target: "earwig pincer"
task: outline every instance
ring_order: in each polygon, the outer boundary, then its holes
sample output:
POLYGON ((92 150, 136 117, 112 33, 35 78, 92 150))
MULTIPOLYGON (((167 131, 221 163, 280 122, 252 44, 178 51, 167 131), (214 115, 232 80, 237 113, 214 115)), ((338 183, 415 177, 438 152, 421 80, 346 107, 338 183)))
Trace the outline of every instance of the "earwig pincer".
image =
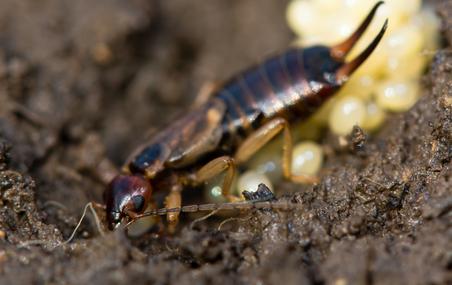
POLYGON ((147 215, 144 211, 152 203, 152 191, 168 191, 164 206, 177 210, 164 212, 170 224, 176 225, 181 208, 181 191, 188 186, 196 186, 221 173, 225 173, 222 189, 222 194, 230 201, 234 201, 238 198, 229 193, 235 173, 235 166, 245 162, 260 149, 279 134, 283 135, 282 162, 283 175, 286 179, 300 183, 317 183, 317 178, 303 175, 295 176, 291 172, 292 142, 289 124, 305 119, 314 112, 343 85, 347 82, 350 75, 365 61, 378 45, 387 27, 387 20, 370 44, 353 60, 346 62, 345 58, 368 27, 382 1, 375 5, 355 32, 343 42, 332 47, 319 45, 302 48, 293 48, 237 75, 215 90, 206 101, 161 131, 148 143, 139 149, 130 158, 123 168, 122 173, 112 180, 105 191, 104 197, 109 228, 113 230, 123 222, 130 222, 147 215))

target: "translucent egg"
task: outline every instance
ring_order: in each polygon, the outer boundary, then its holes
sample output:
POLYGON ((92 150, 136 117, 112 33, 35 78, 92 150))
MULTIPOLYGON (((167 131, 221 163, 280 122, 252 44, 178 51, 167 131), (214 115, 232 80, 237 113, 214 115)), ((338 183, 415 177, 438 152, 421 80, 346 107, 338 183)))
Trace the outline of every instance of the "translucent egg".
POLYGON ((366 115, 366 107, 364 101, 357 97, 353 97, 351 96, 349 97, 342 98, 336 102, 330 114, 329 119, 329 126, 332 131, 336 134, 341 135, 346 135, 352 130, 354 125, 362 125, 365 119, 366 115))
POLYGON ((322 165, 323 159, 323 152, 321 147, 317 144, 313 142, 309 141, 305 141, 296 145, 293 150, 292 169, 292 173, 295 175, 315 175, 320 169, 322 165))
POLYGON ((294 0, 289 3, 286 12, 286 18, 289 26, 294 32, 300 36, 308 35, 316 33, 316 27, 318 27, 318 18, 319 13, 314 5, 310 1, 298 0, 294 0))
POLYGON ((415 25, 406 25, 398 29, 387 35, 386 41, 385 41, 389 56, 401 56, 406 57, 419 56, 424 44, 424 40, 421 29, 415 25))
MULTIPOLYGON (((222 187, 224 180, 225 175, 223 174, 224 175, 219 175, 215 177, 208 181, 207 182, 204 186, 204 194, 205 200, 209 202, 210 203, 222 203, 227 202, 227 198, 222 195, 222 187)), ((236 182, 236 178, 235 178, 232 184, 231 189, 231 194, 236 194, 234 193, 236 182)))
POLYGON ((396 13, 404 17, 410 17, 416 14, 420 9, 422 2, 422 0, 408 0, 410 1, 404 0, 387 0, 387 4, 389 8, 394 10, 395 12, 396 13))
POLYGON ((343 7, 343 1, 341 0, 315 0, 317 1, 312 1, 312 2, 316 7, 319 12, 324 13, 328 13, 340 11, 343 7))
POLYGON ((435 13, 431 8, 426 7, 421 10, 420 14, 415 17, 413 21, 415 25, 421 29, 424 40, 424 47, 427 51, 427 58, 431 58, 433 56, 434 52, 439 46, 439 33, 438 33, 440 26, 440 21, 438 17, 435 13))
POLYGON ((416 102, 419 96, 419 87, 416 81, 410 80, 389 80, 384 82, 377 88, 375 96, 376 96, 376 103, 382 108, 390 111, 397 112, 403 112, 409 110, 416 102))
MULTIPOLYGON (((382 77, 384 74, 385 61, 386 63, 388 56, 388 52, 382 45, 378 45, 374 51, 367 59, 356 71, 353 76, 371 76, 376 79, 382 77)), ((365 46, 361 48, 354 48, 347 58, 348 62, 349 61, 355 58, 368 46, 371 40, 366 42, 365 46)))
MULTIPOLYGON (((380 6, 376 13, 375 18, 370 25, 369 30, 370 33, 375 35, 380 29, 386 19, 388 19, 389 24, 388 25, 388 34, 392 33, 392 31, 406 24, 407 20, 407 16, 403 14, 397 9, 394 6, 388 5, 389 1, 380 6)), ((402 0, 405 1, 407 0, 402 0)))
POLYGON ((281 179, 282 175, 281 163, 282 151, 282 141, 280 139, 270 143, 264 147, 249 160, 247 164, 247 168, 253 169, 258 173, 266 175, 273 183, 277 183, 281 179))
POLYGON ((361 17, 357 18, 352 14, 345 16, 341 14, 333 14, 320 21, 323 26, 323 31, 322 33, 324 36, 323 42, 326 44, 331 45, 337 44, 343 41, 349 37, 356 29, 359 24, 361 17))
POLYGON ((237 182, 237 190, 240 194, 245 190, 252 192, 256 191, 258 189, 258 185, 262 183, 266 185, 269 189, 273 191, 273 186, 268 177, 253 170, 249 170, 240 175, 237 182))
POLYGON ((335 96, 323 104, 317 112, 315 112, 311 118, 313 123, 319 126, 325 126, 329 123, 328 122, 329 115, 330 113, 339 97, 335 96))
POLYGON ((352 95, 359 97, 365 101, 369 100, 375 87, 375 80, 373 76, 366 74, 358 74, 351 76, 348 82, 346 82, 337 97, 344 97, 352 95), (344 94, 344 96, 341 95, 344 94))
POLYGON ((411 57, 405 56, 394 56, 388 57, 385 68, 385 74, 388 78, 401 79, 418 79, 422 74, 426 66, 428 57, 418 54, 420 55, 409 56, 411 57))
POLYGON ((322 127, 315 123, 315 122, 312 116, 308 119, 300 123, 294 125, 292 133, 293 134, 293 138, 295 141, 306 140, 316 140, 320 139, 322 132, 322 127))
POLYGON ((383 123, 385 119, 385 113, 381 108, 381 107, 374 102, 370 102, 366 104, 366 116, 364 121, 362 125, 361 126, 362 128, 368 131, 373 131, 378 129, 383 123))

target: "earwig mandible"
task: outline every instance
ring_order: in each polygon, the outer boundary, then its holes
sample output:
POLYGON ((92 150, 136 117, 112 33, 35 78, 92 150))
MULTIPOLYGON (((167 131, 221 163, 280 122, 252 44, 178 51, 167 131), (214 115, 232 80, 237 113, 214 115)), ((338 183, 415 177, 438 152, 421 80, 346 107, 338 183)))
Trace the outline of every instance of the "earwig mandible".
POLYGON ((225 173, 222 190, 222 194, 231 201, 238 199, 230 194, 231 183, 235 174, 235 166, 246 161, 273 138, 282 133, 283 137, 283 146, 282 169, 285 178, 298 183, 316 183, 315 177, 293 175, 291 171, 292 143, 289 124, 304 119, 315 111, 345 83, 353 72, 365 61, 378 45, 387 27, 387 20, 371 43, 353 60, 345 63, 345 58, 368 27, 378 8, 384 2, 378 2, 353 34, 343 42, 332 47, 328 47, 319 45, 305 48, 293 48, 282 54, 268 59, 260 65, 251 68, 234 77, 215 91, 206 102, 170 125, 134 154, 123 167, 122 173, 111 181, 104 193, 104 198, 109 229, 113 230, 123 222, 132 222, 143 216, 155 214, 159 211, 144 213, 145 209, 151 204, 153 190, 168 189, 169 193, 165 201, 165 207, 174 210, 163 210, 159 214, 166 214, 168 222, 173 225, 177 224, 179 214, 183 209, 181 205, 181 190, 187 186, 196 186, 217 175, 225 173))

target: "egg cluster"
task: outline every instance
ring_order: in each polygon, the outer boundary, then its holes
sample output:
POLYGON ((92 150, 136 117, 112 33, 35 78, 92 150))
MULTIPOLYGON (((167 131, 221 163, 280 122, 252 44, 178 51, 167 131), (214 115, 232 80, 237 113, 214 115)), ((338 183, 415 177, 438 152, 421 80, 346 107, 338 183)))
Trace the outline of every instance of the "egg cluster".
MULTIPOLYGON (((347 135, 356 124, 368 131, 375 131, 384 123, 387 112, 403 112, 412 107, 419 98, 419 79, 438 44, 438 36, 439 21, 432 10, 422 6, 421 0, 386 0, 384 5, 379 8, 374 20, 349 55, 347 60, 354 58, 370 43, 381 28, 385 20, 389 19, 389 27, 383 39, 370 57, 355 73, 340 91, 306 122, 293 128, 293 132, 297 140, 301 142, 294 146, 292 164, 293 175, 316 175, 322 166, 323 156, 322 148, 315 141, 319 139, 322 129, 329 127, 332 132, 338 135, 347 135)), ((293 0, 288 4, 287 17, 289 25, 299 37, 294 44, 301 46, 319 44, 331 46, 344 40, 350 36, 373 7, 377 0, 293 0)), ((281 161, 282 151, 282 141, 277 141, 267 146, 248 162, 246 171, 236 179, 233 194, 238 195, 244 190, 252 191, 260 183, 264 183, 271 189, 282 177, 281 161)), ((207 199, 214 202, 223 202, 220 177, 206 186, 207 199)))
MULTIPOLYGON (((438 35, 439 21, 433 12, 427 7, 422 6, 421 0, 387 0, 378 10, 375 18, 366 32, 349 55, 348 60, 356 57, 373 39, 383 24, 385 19, 389 19, 389 27, 383 39, 373 53, 349 80, 341 91, 333 98, 315 115, 314 120, 318 127, 328 126, 336 135, 347 135, 356 124, 368 131, 373 131, 379 128, 384 121, 386 112, 403 112, 411 108, 419 98, 419 79, 438 44, 438 35)), ((351 35, 377 1, 373 0, 294 0, 289 3, 287 11, 287 20, 289 25, 299 37, 295 44, 303 46, 321 44, 331 46, 344 40, 351 35)))

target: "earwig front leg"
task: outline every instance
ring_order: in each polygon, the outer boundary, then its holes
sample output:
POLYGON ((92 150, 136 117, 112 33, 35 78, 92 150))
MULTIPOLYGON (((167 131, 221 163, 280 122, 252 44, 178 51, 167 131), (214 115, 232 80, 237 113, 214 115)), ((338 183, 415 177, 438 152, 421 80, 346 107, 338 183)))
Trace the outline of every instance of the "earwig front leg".
MULTIPOLYGON (((165 201, 165 207, 168 208, 180 208, 181 206, 181 193, 182 187, 179 185, 174 185, 171 189, 170 193, 166 196, 165 201)), ((173 234, 175 230, 179 220, 179 216, 180 212, 169 212, 171 213, 167 213, 167 220, 169 225, 168 227, 168 231, 173 234)))
POLYGON ((228 156, 221 156, 211 161, 201 168, 195 175, 195 181, 199 183, 204 182, 211 178, 216 176, 226 171, 226 174, 223 181, 222 190, 222 195, 230 201, 235 201, 239 198, 230 194, 232 184, 235 174, 236 170, 235 163, 234 159, 228 156))
POLYGON ((260 149, 268 143, 279 134, 283 131, 283 147, 282 168, 284 177, 289 180, 297 183, 314 184, 318 182, 318 178, 307 175, 292 175, 292 156, 293 144, 288 122, 282 118, 275 118, 264 125, 246 139, 236 152, 235 159, 239 164, 245 162, 260 149))

